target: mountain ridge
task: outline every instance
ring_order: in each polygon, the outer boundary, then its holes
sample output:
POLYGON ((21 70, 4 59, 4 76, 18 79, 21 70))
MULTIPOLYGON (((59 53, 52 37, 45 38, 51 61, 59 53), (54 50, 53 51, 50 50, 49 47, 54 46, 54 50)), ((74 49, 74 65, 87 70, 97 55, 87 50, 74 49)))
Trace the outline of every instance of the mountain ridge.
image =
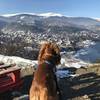
MULTIPOLYGON (((86 28, 87 26, 91 26, 95 25, 93 26, 100 25, 100 21, 97 20, 97 19, 86 17, 69 17, 56 13, 51 13, 53 12, 50 13, 44 13, 40 14, 30 13, 23 13, 9 14, 2 15, 0 16, 0 20, 7 22, 22 22, 23 21, 29 23, 34 23, 34 21, 43 21, 47 20, 47 23, 49 21, 50 22, 51 20, 52 23, 56 21, 56 22, 59 21, 57 22, 61 24, 61 25, 65 25, 61 23, 66 23, 71 24, 75 26, 77 25, 79 27, 81 25, 86 28)), ((58 25, 60 24, 56 24, 58 25)))
POLYGON ((18 13, 12 14, 8 14, 0 15, 4 17, 9 17, 18 15, 25 14, 31 15, 42 16, 46 17, 53 16, 60 16, 58 17, 62 16, 60 17, 64 16, 64 15, 57 13, 50 12, 46 13, 42 13, 38 14, 34 13, 18 13))

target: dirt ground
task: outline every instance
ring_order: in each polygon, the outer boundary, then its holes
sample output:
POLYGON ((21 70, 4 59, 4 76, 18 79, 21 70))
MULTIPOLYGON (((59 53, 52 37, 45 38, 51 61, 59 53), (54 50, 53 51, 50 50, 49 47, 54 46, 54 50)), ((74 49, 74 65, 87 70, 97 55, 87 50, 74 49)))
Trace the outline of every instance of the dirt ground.
MULTIPOLYGON (((100 100, 100 65, 95 65, 85 68, 81 68, 74 70, 74 74, 75 73, 78 75, 75 77, 63 78, 59 80, 59 85, 62 95, 61 97, 63 97, 60 99, 65 100, 100 100)), ((6 99, 5 97, 4 99, 5 95, 4 93, 2 96, 4 95, 3 99, 1 97, 0 100, 2 100, 29 100, 24 98, 24 99, 21 98, 22 95, 26 95, 29 94, 29 90, 33 77, 32 72, 28 72, 26 69, 26 72, 23 74, 26 75, 23 78, 24 82, 22 90, 21 89, 20 94, 21 95, 17 96, 17 98, 14 97, 11 99, 10 98, 8 99, 9 95, 9 92, 8 95, 7 93, 8 97, 6 95, 6 99), (27 75, 24 74, 26 73, 30 73, 29 74, 25 74, 27 75)), ((71 68, 68 68, 68 70, 71 70, 71 68)))

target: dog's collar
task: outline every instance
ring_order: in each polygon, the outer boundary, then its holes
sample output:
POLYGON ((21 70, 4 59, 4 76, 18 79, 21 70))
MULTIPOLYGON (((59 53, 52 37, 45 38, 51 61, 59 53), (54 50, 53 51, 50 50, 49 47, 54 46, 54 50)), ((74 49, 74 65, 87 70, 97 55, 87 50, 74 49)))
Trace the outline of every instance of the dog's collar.
MULTIPOLYGON (((50 62, 49 61, 45 61, 45 63, 50 64, 54 66, 54 65, 50 62)), ((53 72, 56 72, 56 68, 54 67, 53 70, 53 72)))
POLYGON ((49 62, 50 61, 45 61, 45 63, 49 64, 53 64, 49 62))
POLYGON ((46 64, 50 64, 50 65, 54 66, 54 64, 46 60, 45 62, 46 64))
POLYGON ((46 60, 45 63, 48 64, 55 66, 54 65, 54 64, 49 61, 46 60))

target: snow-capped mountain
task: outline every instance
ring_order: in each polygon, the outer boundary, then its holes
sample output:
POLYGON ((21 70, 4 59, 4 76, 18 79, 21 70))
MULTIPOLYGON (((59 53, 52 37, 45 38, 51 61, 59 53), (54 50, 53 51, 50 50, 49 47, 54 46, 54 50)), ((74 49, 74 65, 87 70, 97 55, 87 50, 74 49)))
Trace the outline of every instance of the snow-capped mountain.
POLYGON ((64 15, 57 13, 50 12, 48 13, 42 13, 38 14, 34 13, 19 13, 11 14, 7 14, 1 15, 4 17, 10 17, 23 14, 33 15, 46 17, 56 16, 60 17, 64 16, 64 15))
MULTIPOLYGON (((43 31, 44 29, 49 30, 47 29, 45 28, 50 27, 48 28, 52 27, 52 29, 49 29, 50 30, 55 30, 55 33, 57 33, 56 29, 57 30, 59 30, 59 32, 62 31, 68 32, 71 31, 73 32, 75 30, 80 30, 78 31, 86 29, 87 30, 92 30, 92 31, 96 29, 99 30, 99 26, 98 28, 95 27, 100 25, 100 22, 94 19, 85 17, 67 17, 57 13, 52 13, 53 12, 49 13, 44 13, 40 14, 30 13, 21 13, 11 14, 7 14, 0 16, 0 21, 4 21, 2 22, 6 23, 6 27, 7 27, 13 23, 16 23, 16 25, 28 25, 30 28, 30 24, 32 27, 37 26, 38 28, 40 27, 41 29, 41 26, 43 31), (56 28, 53 27, 58 27, 56 28)), ((13 28, 12 25, 11 27, 13 28)))
POLYGON ((51 13, 53 12, 49 13, 46 13, 38 14, 38 16, 50 17, 53 16, 63 17, 64 15, 56 13, 51 13))
POLYGON ((100 21, 100 18, 94 18, 95 20, 100 21))
POLYGON ((100 40, 100 22, 94 19, 85 17, 67 17, 60 14, 54 13, 45 13, 41 14, 27 13, 19 13, 15 14, 9 14, 1 16, 0 17, 0 43, 1 47, 0 52, 3 54, 18 56, 20 55, 21 57, 30 58, 30 59, 32 58, 36 59, 36 55, 35 57, 31 54, 34 50, 36 54, 39 52, 33 48, 37 49, 37 48, 39 44, 42 40, 54 41, 58 43, 60 46, 65 48, 68 47, 68 49, 73 50, 75 49, 76 50, 81 48, 84 47, 84 44, 82 44, 82 41, 87 40, 100 40), (27 49, 30 48, 31 48, 31 50, 27 49), (13 49, 10 49, 11 48, 13 49), (13 51, 14 50, 16 51, 13 51))
POLYGON ((64 22, 64 21, 70 24, 83 25, 93 25, 100 24, 98 21, 99 20, 91 19, 93 18, 81 17, 68 17, 64 15, 56 13, 48 12, 50 13, 43 13, 39 14, 31 13, 23 13, 9 14, 1 15, 2 19, 0 18, 1 21, 3 18, 4 17, 6 17, 5 20, 8 19, 10 20, 11 19, 16 21, 15 18, 18 20, 22 20, 28 17, 31 21, 32 17, 33 19, 37 17, 36 21, 37 20, 40 18, 43 19, 46 18, 48 21, 50 17, 50 21, 52 18, 53 22, 54 20, 58 20, 58 19, 62 21, 60 22, 64 22))

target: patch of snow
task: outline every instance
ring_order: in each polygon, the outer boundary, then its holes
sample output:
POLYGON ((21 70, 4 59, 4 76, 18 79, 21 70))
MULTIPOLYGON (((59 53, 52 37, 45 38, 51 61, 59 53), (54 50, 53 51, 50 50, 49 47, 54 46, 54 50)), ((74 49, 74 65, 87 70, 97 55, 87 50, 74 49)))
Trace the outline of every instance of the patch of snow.
POLYGON ((18 21, 16 22, 21 23, 21 21, 18 21))
POLYGON ((91 40, 86 40, 84 41, 79 42, 76 44, 80 47, 88 48, 90 46, 95 45, 95 42, 91 40))
POLYGON ((28 46, 23 48, 28 51, 32 51, 34 49, 32 47, 28 46))
POLYGON ((100 18, 92 18, 98 21, 100 21, 100 18))
POLYGON ((57 70, 56 74, 58 79, 61 78, 59 79, 69 77, 75 77, 79 75, 77 74, 73 74, 68 70, 57 70))
POLYGON ((26 13, 22 12, 24 13, 17 13, 11 14, 7 14, 1 15, 4 17, 10 17, 23 14, 36 15, 35 13, 26 13))
POLYGON ((84 67, 90 64, 87 62, 85 62, 79 59, 77 59, 73 57, 69 58, 61 58, 61 65, 63 65, 67 67, 73 67, 77 68, 84 67))
POLYGON ((21 13, 17 13, 13 14, 7 14, 1 15, 4 17, 10 17, 15 16, 20 14, 21 13))
POLYGON ((96 43, 91 40, 85 40, 87 41, 83 41, 82 44, 85 46, 83 47, 88 47, 92 45, 96 45, 94 44, 96 43))
POLYGON ((79 68, 83 66, 84 66, 84 67, 88 65, 89 64, 82 61, 79 62, 73 62, 65 64, 66 66, 71 67, 79 68))
POLYGON ((57 70, 56 74, 58 78, 60 78, 69 77, 70 75, 69 71, 67 70, 57 70))
POLYGON ((25 16, 21 16, 20 18, 21 20, 25 18, 25 16))
POLYGON ((37 62, 38 61, 33 61, 28 59, 20 58, 22 57, 9 56, 0 55, 0 62, 3 62, 7 64, 14 64, 15 63, 17 65, 21 66, 22 65, 26 67, 27 66, 36 66, 37 62))
POLYGON ((38 14, 39 16, 48 17, 55 16, 62 17, 63 15, 56 13, 48 12, 50 13, 46 13, 38 14))
MULTIPOLYGON (((38 61, 36 60, 32 60, 21 58, 22 57, 8 56, 0 55, 0 62, 4 62, 6 64, 14 64, 15 62, 15 64, 23 69, 25 69, 27 67, 31 67, 34 66, 32 67, 37 68, 38 64, 38 61)), ((58 78, 70 77, 74 77, 77 76, 73 74, 68 70, 57 69, 57 70, 56 74, 58 78)), ((80 67, 78 63, 77 64, 70 62, 72 63, 68 63, 67 62, 68 66, 72 67, 70 66, 75 67, 77 68, 80 67)), ((61 62, 63 63, 60 65, 62 68, 63 65, 62 64, 66 62, 66 60, 62 58, 61 62)), ((82 65, 81 63, 80 65, 82 65)))
POLYGON ((61 64, 64 65, 65 63, 66 62, 64 58, 61 58, 61 64))

